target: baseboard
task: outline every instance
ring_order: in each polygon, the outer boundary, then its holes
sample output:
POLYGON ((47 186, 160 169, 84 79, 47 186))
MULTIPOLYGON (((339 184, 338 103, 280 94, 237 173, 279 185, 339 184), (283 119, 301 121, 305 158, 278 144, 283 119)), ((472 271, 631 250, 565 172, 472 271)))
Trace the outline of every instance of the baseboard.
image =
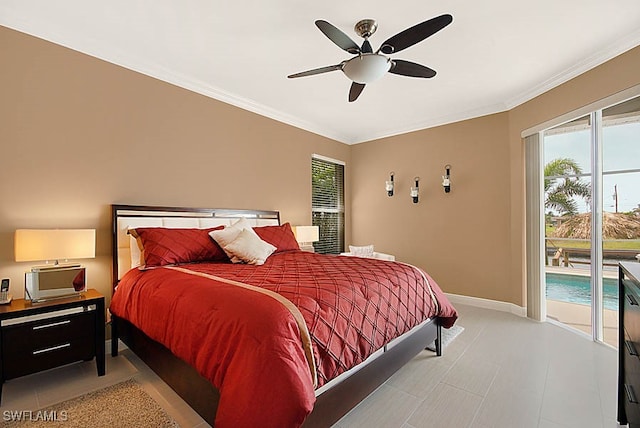
POLYGON ((448 298, 453 304, 457 303, 472 306, 506 312, 522 317, 526 317, 526 307, 518 306, 512 303, 492 300, 481 298, 461 295, 445 293, 448 298))

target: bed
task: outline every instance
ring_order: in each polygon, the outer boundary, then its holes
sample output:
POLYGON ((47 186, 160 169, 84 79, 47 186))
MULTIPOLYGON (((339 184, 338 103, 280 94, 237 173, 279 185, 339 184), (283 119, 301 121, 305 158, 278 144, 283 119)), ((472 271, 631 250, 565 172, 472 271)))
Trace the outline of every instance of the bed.
POLYGON ((458 316, 434 280, 421 270, 403 263, 353 257, 314 254, 299 250, 288 224, 281 225, 278 211, 205 209, 112 205, 114 294, 111 301, 112 355, 117 356, 120 339, 212 426, 328 426, 332 425, 435 339, 437 355, 441 355, 440 328, 452 326, 458 316), (253 264, 229 262, 242 253, 228 252, 241 238, 230 244, 221 239, 240 224, 247 224, 240 237, 255 244, 254 234, 261 240, 261 250, 269 246, 270 254, 253 264))

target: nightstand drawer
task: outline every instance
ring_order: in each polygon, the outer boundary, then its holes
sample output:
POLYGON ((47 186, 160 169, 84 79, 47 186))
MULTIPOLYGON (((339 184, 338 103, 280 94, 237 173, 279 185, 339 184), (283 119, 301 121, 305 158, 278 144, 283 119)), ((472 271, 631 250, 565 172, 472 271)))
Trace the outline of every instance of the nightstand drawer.
POLYGON ((94 335, 95 327, 95 310, 91 311, 86 311, 60 317, 55 317, 2 327, 3 356, 5 356, 17 350, 32 351, 40 349, 81 338, 88 337, 94 335))
POLYGON ((93 359, 95 352, 95 347, 94 342, 85 338, 76 338, 67 341, 63 341, 53 345, 36 347, 35 349, 13 348, 6 350, 3 356, 3 375, 5 379, 10 379, 39 371, 48 369, 77 361, 93 359))
POLYGON ((14 299, 8 304, 0 306, 0 394, 5 380, 11 379, 68 364, 95 359, 98 377, 105 375, 105 306, 104 297, 94 289, 89 289, 84 292, 73 296, 37 303, 24 299, 14 299))
POLYGON ((618 354, 618 422, 622 425, 628 423, 629 428, 640 428, 640 263, 620 262, 618 272, 619 307, 620 315, 618 354))
POLYGON ((640 297, 639 293, 640 291, 637 286, 625 279, 622 280, 624 286, 623 290, 625 295, 621 296, 624 302, 622 302, 624 310, 623 328, 627 331, 630 337, 635 338, 640 338, 640 297))

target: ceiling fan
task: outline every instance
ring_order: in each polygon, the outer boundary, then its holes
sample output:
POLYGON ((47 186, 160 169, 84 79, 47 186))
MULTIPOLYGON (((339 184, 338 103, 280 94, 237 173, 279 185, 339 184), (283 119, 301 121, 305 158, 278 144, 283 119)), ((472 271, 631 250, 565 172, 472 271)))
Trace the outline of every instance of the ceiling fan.
POLYGON ((387 56, 398 52, 416 44, 439 31, 448 25, 453 21, 453 17, 447 13, 420 23, 397 34, 383 42, 379 49, 374 53, 368 38, 374 34, 377 28, 377 21, 370 19, 365 19, 358 22, 355 26, 355 32, 365 40, 360 47, 348 36, 336 27, 324 20, 315 21, 316 26, 336 45, 349 53, 357 56, 337 64, 288 75, 288 79, 309 76, 339 70, 343 72, 352 82, 349 94, 349 102, 355 101, 362 92, 366 84, 377 80, 387 72, 411 77, 430 78, 436 76, 436 71, 428 67, 413 62, 397 59, 392 59, 387 56))

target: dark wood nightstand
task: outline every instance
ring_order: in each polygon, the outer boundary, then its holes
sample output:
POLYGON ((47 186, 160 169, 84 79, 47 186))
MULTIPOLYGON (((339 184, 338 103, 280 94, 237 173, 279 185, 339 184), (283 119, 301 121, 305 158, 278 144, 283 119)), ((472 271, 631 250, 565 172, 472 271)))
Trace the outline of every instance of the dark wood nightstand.
POLYGON ((15 299, 9 304, 0 306, 0 400, 4 381, 40 371, 79 361, 87 361, 96 358, 98 376, 105 375, 105 298, 93 288, 77 296, 52 300, 34 304, 24 299, 15 299))

